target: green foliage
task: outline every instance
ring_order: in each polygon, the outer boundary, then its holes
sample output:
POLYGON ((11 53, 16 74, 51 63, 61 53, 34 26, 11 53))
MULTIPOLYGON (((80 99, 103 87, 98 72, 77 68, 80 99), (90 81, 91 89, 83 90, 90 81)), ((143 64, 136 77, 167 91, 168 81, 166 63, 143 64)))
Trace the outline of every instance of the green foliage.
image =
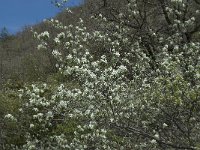
POLYGON ((1 122, 0 126, 1 130, 1 135, 0 139, 3 143, 4 141, 4 145, 5 146, 1 145, 1 149, 3 147, 6 149, 10 149, 12 144, 16 146, 18 146, 24 144, 25 140, 25 139, 22 133, 21 132, 22 130, 20 125, 14 121, 9 119, 5 118, 6 114, 12 113, 17 115, 18 114, 18 110, 20 107, 22 102, 21 101, 19 98, 18 93, 16 90, 6 90, 5 92, 1 92, 0 95, 0 117, 1 122))

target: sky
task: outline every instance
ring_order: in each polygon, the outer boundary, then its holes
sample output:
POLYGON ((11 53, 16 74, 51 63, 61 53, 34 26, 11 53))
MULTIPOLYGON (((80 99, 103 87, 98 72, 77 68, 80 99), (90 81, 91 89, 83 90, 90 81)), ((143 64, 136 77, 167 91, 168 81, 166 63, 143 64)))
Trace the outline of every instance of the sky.
MULTIPOLYGON (((38 23, 47 18, 50 18, 56 15, 60 10, 51 3, 51 0, 0 0, 0 29, 3 29, 1 28, 5 27, 8 29, 9 33, 13 34, 21 30, 24 26, 28 25, 32 25, 38 23)), ((69 0, 67 4, 67 6, 74 6, 80 4, 80 1, 82 0, 69 0)))

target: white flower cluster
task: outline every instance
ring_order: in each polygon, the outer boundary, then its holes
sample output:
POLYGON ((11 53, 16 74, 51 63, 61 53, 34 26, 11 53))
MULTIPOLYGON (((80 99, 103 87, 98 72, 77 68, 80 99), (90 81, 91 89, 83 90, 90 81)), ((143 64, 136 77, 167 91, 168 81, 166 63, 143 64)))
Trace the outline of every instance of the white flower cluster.
POLYGON ((9 114, 8 114, 4 116, 6 117, 5 118, 9 119, 13 121, 17 120, 16 119, 13 115, 9 114))
POLYGON ((45 31, 43 32, 37 36, 38 39, 47 38, 49 38, 49 32, 47 31, 45 31))
POLYGON ((175 2, 182 3, 184 1, 182 0, 171 0, 171 2, 175 2))

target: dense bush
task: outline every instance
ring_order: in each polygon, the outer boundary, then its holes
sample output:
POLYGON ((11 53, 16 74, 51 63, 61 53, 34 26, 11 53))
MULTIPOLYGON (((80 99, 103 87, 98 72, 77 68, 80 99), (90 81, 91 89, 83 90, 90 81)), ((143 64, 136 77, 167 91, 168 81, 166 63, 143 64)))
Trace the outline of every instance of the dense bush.
POLYGON ((19 132, 25 139, 24 143, 20 145, 14 145, 16 149, 66 149, 169 149, 200 149, 200 58, 200 42, 190 34, 189 38, 185 39, 185 34, 190 32, 199 33, 198 26, 198 20, 199 12, 198 7, 193 7, 196 1, 162 1, 165 3, 151 3, 151 1, 139 1, 131 0, 115 13, 112 18, 107 18, 100 14, 90 17, 98 23, 98 28, 92 31, 87 29, 82 19, 75 25, 64 25, 60 22, 52 19, 47 22, 60 31, 55 37, 46 31, 39 34, 35 31, 34 35, 42 43, 37 47, 42 50, 49 50, 52 54, 56 63, 56 67, 58 71, 56 75, 56 82, 52 83, 39 83, 27 86, 21 90, 19 95, 22 103, 18 114, 6 115, 4 119, 9 119, 16 123, 23 132, 19 132), (147 15, 157 15, 157 11, 151 7, 159 4, 165 4, 165 8, 161 5, 163 13, 158 17, 164 21, 158 26, 152 21, 153 17, 148 18, 147 15), (143 22, 139 32, 135 29, 135 25, 139 24, 143 22), (160 27, 168 22, 168 26, 164 29, 160 27), (54 45, 53 49, 49 49, 49 45, 54 45), (138 21, 140 22, 132 22, 132 20, 138 21))

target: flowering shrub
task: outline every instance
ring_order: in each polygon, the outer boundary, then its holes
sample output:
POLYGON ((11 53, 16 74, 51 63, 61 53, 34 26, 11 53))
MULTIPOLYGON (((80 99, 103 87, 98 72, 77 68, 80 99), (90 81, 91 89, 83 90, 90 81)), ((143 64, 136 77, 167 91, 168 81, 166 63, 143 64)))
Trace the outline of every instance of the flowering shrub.
MULTIPOLYGON (((141 17, 141 13, 139 9, 142 2, 132 0, 126 6, 126 12, 123 10, 114 17, 118 18, 113 22, 100 14, 91 18, 96 20, 99 24, 99 29, 91 32, 84 26, 84 22, 81 18, 76 26, 72 25, 65 26, 60 22, 56 20, 48 20, 50 24, 61 31, 56 37, 51 37, 47 31, 40 34, 35 33, 35 35, 41 42, 38 48, 46 49, 49 43, 55 43, 54 49, 51 49, 53 55, 57 62, 56 66, 63 82, 56 86, 45 84, 37 84, 29 86, 22 90, 20 96, 24 103, 20 109, 20 120, 26 139, 25 144, 18 148, 27 149, 121 149, 200 149, 200 130, 199 126, 200 114, 200 58, 200 43, 191 38, 186 41, 183 38, 182 33, 192 29, 196 22, 194 16, 187 16, 188 20, 184 22, 177 20, 174 16, 178 15, 182 16, 184 5, 191 3, 184 1, 169 1, 169 7, 164 8, 167 12, 164 17, 170 17, 171 26, 174 33, 170 34, 160 31, 155 32, 157 27, 149 29, 143 33, 136 33, 132 35, 136 30, 127 24, 133 18, 141 17), (150 45, 152 39, 154 45, 150 45)), ((8 114, 7 119, 15 117, 8 114)), ((149 23, 147 27, 154 25, 149 23)))

